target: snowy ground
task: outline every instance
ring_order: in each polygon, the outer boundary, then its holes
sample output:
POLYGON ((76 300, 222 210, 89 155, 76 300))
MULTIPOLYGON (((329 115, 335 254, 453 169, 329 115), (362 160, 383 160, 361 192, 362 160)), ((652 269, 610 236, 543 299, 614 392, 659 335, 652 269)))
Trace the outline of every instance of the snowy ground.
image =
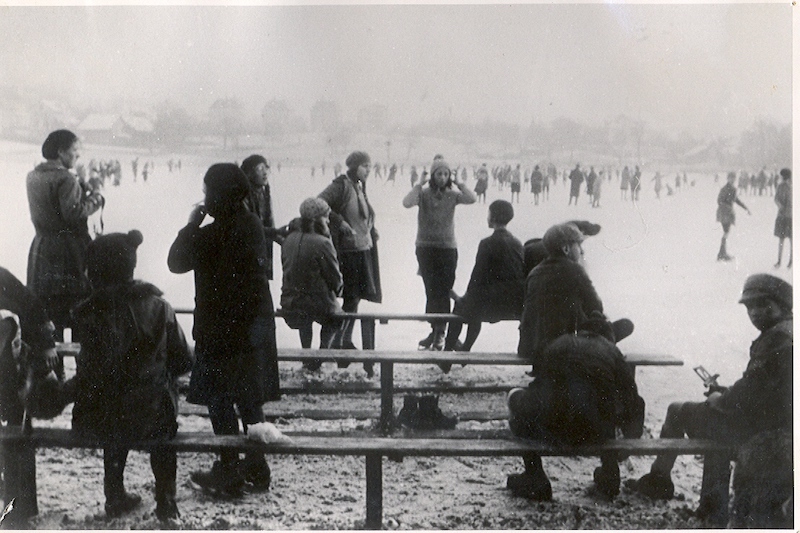
MULTIPOLYGON (((722 229, 715 220, 716 196, 728 169, 719 169, 719 183, 711 175, 688 173, 695 186, 656 200, 650 180, 658 169, 672 182, 677 168, 643 168, 644 186, 638 204, 621 200, 618 181, 604 183, 600 208, 591 208, 584 194, 577 206, 567 206, 567 189, 561 181, 551 190, 549 200, 535 207, 531 194, 524 191, 509 230, 522 240, 541 235, 550 225, 571 219, 587 219, 602 225, 602 233, 585 241, 586 266, 610 318, 629 317, 637 325, 633 335, 619 344, 622 351, 662 352, 684 359, 684 367, 638 369, 637 382, 647 405, 646 429, 656 435, 670 401, 702 398, 703 387, 691 368, 701 363, 726 385, 739 377, 747 362, 749 343, 758 335, 737 299, 748 274, 770 272, 792 282, 791 269, 775 269, 777 242, 771 230, 777 209, 771 196, 744 196, 753 216, 739 210, 727 247, 736 260, 729 263, 715 261, 722 229)), ((503 488, 506 475, 520 469, 517 459, 407 459, 400 464, 387 462, 384 469, 386 527, 438 529, 596 528, 686 528, 698 526, 687 511, 696 504, 701 468, 697 457, 681 457, 676 470, 677 501, 657 505, 625 493, 613 503, 599 501, 586 491, 596 459, 554 459, 544 462, 553 479, 555 502, 541 505, 512 499, 503 488)), ((209 466, 210 456, 184 456, 179 459, 179 503, 186 528, 299 529, 357 528, 364 515, 363 459, 278 457, 272 461, 274 482, 271 493, 248 496, 244 502, 214 502, 189 486, 188 471, 209 466)), ((140 156, 155 161, 157 167, 147 183, 131 181, 132 150, 85 148, 81 161, 87 164, 91 158, 120 158, 124 184, 106 189, 105 232, 139 229, 144 235, 136 275, 161 287, 174 307, 192 307, 193 276, 169 274, 166 265, 167 249, 187 218, 193 204, 202 199, 202 177, 212 158, 182 155, 182 173, 168 173, 166 162, 172 155, 140 156)), ((127 475, 129 486, 145 496, 145 505, 131 517, 114 523, 102 521, 102 459, 95 452, 51 450, 41 453, 39 466, 40 528, 153 528, 152 479, 145 456, 133 454, 127 475)), ((384 304, 362 304, 362 310, 423 311, 424 293, 414 254, 417 209, 404 210, 400 201, 409 188, 409 167, 394 185, 371 177, 367 192, 377 214, 384 304)), ((23 178, 39 159, 37 146, 0 142, 0 172, 4 193, 0 215, 0 263, 24 281, 27 253, 32 235, 23 178)), ((271 175, 276 223, 285 223, 295 216, 303 198, 318 194, 333 177, 330 167, 312 179, 308 168, 285 168, 271 175)), ((458 206, 455 225, 460 251, 455 291, 465 290, 479 240, 487 236, 486 205, 458 206)), ((378 326, 377 347, 412 349, 427 332, 423 324, 392 323, 378 326)), ((474 350, 514 351, 518 337, 514 323, 486 324, 474 350)), ((521 381, 521 369, 455 368, 448 379, 521 381)), ((483 398, 443 397, 444 410, 503 407, 502 397, 483 398)), ((437 368, 411 368, 397 372, 399 379, 441 379, 437 368)), ((322 406, 342 399, 293 396, 282 401, 286 406, 322 406)), ((622 478, 638 476, 647 470, 649 458, 626 461, 622 478)), ((278 345, 299 347, 298 335, 279 320, 278 345)), ((325 365, 325 373, 345 379, 365 379, 358 364, 343 372, 325 365)), ((211 429, 206 419, 182 420, 185 429, 211 429)), ((280 298, 280 260, 275 257, 276 281, 271 282, 274 299, 280 298)), ((377 405, 377 398, 347 398, 348 405, 377 405)), ((510 192, 490 188, 487 201, 510 197, 510 192)), ((295 430, 310 422, 296 421, 281 427, 295 430)), ((299 371, 295 365, 282 368, 284 377, 299 371)), ((68 412, 53 423, 68 426, 68 412)), ((190 333, 190 318, 184 317, 184 328, 190 333)))

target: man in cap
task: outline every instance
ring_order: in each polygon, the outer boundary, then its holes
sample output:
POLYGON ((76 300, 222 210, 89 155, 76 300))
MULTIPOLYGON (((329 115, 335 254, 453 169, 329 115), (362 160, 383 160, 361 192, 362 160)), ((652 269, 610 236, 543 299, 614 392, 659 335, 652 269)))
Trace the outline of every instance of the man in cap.
MULTIPOLYGON (((746 307, 751 322, 761 333, 750 346, 750 360, 741 378, 729 387, 711 385, 706 402, 679 402, 669 405, 660 438, 707 438, 737 445, 763 431, 792 428, 792 416, 793 290, 791 285, 778 277, 766 274, 754 274, 746 280, 740 300, 746 307)), ((727 521, 727 499, 730 470, 730 456, 717 454, 706 454, 704 462, 704 471, 698 516, 709 519, 714 525, 725 525, 727 521)), ((673 453, 657 456, 649 473, 630 484, 639 492, 657 499, 671 499, 675 488, 669 475, 676 458, 673 453)))
MULTIPOLYGON (((624 418, 628 421, 638 418, 636 411, 643 415, 643 402, 639 401, 633 377, 615 369, 624 367, 622 356, 613 344, 632 332, 632 323, 625 318, 611 325, 604 316, 602 303, 582 265, 584 235, 574 223, 554 225, 545 232, 541 242, 549 255, 529 273, 526 280, 525 301, 521 319, 518 355, 534 364, 533 374, 536 378, 527 389, 512 389, 508 398, 510 428, 516 436, 566 441, 583 434, 582 443, 614 437, 614 425, 624 425, 608 416, 598 427, 598 413, 608 411, 608 404, 601 399, 611 397, 600 390, 627 390, 626 404, 630 406, 624 418), (597 361, 608 370, 609 379, 590 382, 580 378, 563 364, 567 359, 566 354, 577 355, 581 365, 597 367, 597 361), (564 386, 558 375, 569 374, 569 381, 579 385, 564 386), (572 412, 585 413, 584 417, 570 418, 572 412), (579 348, 575 343, 579 332, 583 339, 579 348), (574 394, 576 387, 587 394, 574 394)), ((535 500, 551 500, 552 491, 540 457, 534 454, 523 455, 525 473, 509 475, 506 486, 516 495, 535 500)), ((600 493, 613 498, 619 491, 619 474, 615 454, 606 454, 602 459, 603 466, 595 472, 595 481, 600 493)), ((638 429, 624 432, 635 439, 641 435, 641 420, 638 429)))

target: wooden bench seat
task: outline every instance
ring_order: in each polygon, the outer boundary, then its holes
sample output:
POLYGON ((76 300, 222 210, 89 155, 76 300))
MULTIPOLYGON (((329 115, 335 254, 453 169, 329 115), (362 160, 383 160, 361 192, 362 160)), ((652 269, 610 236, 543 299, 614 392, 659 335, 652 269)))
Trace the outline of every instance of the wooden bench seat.
MULTIPOLYGON (((464 456, 489 457, 520 456, 527 453, 536 453, 542 456, 597 456, 606 451, 618 451, 630 455, 654 455, 665 452, 684 454, 701 455, 711 452, 731 452, 730 446, 711 441, 690 439, 613 440, 602 444, 573 447, 557 447, 545 443, 511 438, 444 438, 404 437, 400 438, 328 435, 294 435, 290 444, 265 444, 247 440, 242 436, 218 436, 206 433, 180 433, 168 443, 147 441, 131 443, 131 449, 148 451, 156 447, 167 446, 180 452, 218 453, 224 450, 243 452, 259 450, 269 454, 292 455, 364 456, 366 461, 366 526, 371 529, 380 529, 382 524, 383 488, 382 462, 384 457, 395 459, 414 456, 464 456)), ((18 427, 6 427, 0 430, 0 438, 5 456, 7 493, 16 499, 15 509, 19 516, 31 516, 37 513, 35 449, 40 448, 102 448, 101 443, 79 438, 66 429, 36 428, 27 436, 18 427)))
MULTIPOLYGON (((316 360, 356 363, 376 363, 380 365, 380 382, 308 383, 298 387, 282 386, 282 394, 328 394, 377 392, 381 393, 381 406, 380 425, 385 434, 395 429, 394 394, 414 392, 419 393, 504 393, 518 386, 524 386, 525 382, 513 384, 498 383, 465 385, 444 383, 428 385, 394 386, 394 364, 452 364, 514 366, 526 367, 531 365, 512 352, 498 353, 439 351, 357 350, 308 349, 278 348, 278 360, 286 362, 305 362, 316 360)), ((625 358, 634 371, 637 366, 678 366, 684 364, 681 360, 666 354, 628 353, 625 358)), ((77 343, 62 343, 57 346, 60 354, 76 357, 81 347, 77 343)))

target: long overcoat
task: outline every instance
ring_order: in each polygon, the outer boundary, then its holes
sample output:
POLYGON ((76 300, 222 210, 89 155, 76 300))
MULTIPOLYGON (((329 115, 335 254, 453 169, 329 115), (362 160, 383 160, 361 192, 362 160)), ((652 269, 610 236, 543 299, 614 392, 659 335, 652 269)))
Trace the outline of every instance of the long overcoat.
POLYGON ((192 373, 187 401, 204 406, 221 395, 228 395, 237 402, 250 404, 278 400, 280 396, 275 329, 274 309, 266 272, 267 256, 265 235, 259 218, 243 207, 202 227, 189 224, 180 231, 169 252, 168 263, 170 271, 177 273, 194 272, 196 290, 193 334, 196 344, 196 360, 192 373))

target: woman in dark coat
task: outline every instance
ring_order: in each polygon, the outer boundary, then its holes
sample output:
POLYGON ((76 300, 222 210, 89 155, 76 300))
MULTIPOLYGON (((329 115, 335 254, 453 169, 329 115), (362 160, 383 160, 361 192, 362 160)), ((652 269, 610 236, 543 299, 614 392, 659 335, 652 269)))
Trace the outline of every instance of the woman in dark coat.
MULTIPOLYGON (((264 422, 262 403, 280 399, 273 303, 266 274, 267 254, 263 226, 257 216, 247 211, 243 201, 249 189, 246 176, 235 164, 221 163, 210 166, 204 178, 205 203, 192 211, 188 224, 180 231, 169 252, 168 265, 171 272, 180 273, 194 270, 196 291, 193 335, 196 342, 196 362, 192 372, 187 401, 207 406, 215 434, 239 434, 239 424, 234 406, 238 408, 245 430, 248 425, 264 422), (199 227, 207 213, 215 219, 213 223, 199 227)), ((270 472, 263 453, 247 454, 241 473, 238 468, 238 453, 223 452, 210 473, 196 471, 191 478, 201 486, 230 495, 240 494, 246 481, 261 489, 269 488, 270 472)))
POLYGON ((99 192, 90 190, 89 186, 70 171, 79 157, 79 140, 75 134, 67 130, 57 130, 48 135, 42 146, 42 154, 46 161, 40 164, 27 176, 26 183, 31 218, 36 232, 29 251, 27 274, 27 285, 43 303, 56 327, 56 335, 60 338, 64 327, 71 327, 70 309, 89 294, 89 284, 85 274, 85 260, 87 247, 91 240, 88 230, 87 219, 103 205, 104 200, 99 192))

